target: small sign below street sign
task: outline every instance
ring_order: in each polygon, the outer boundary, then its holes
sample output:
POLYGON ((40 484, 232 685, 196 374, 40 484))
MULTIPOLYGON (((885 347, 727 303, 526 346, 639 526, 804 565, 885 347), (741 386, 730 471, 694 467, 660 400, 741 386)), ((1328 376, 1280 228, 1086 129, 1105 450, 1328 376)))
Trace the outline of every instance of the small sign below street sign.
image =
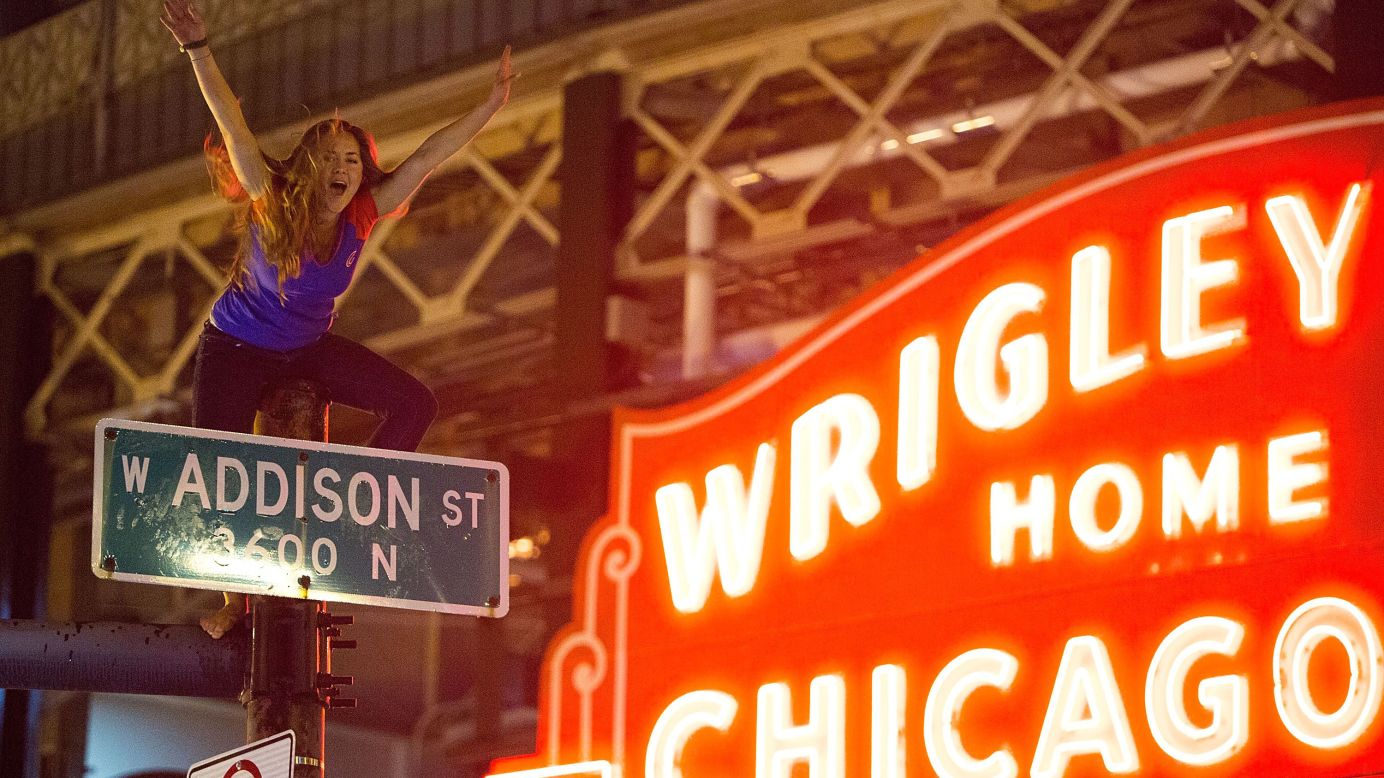
POLYGON ((282 732, 192 765, 187 772, 187 778, 292 778, 295 749, 295 736, 292 730, 282 732))
POLYGON ((496 617, 508 611, 508 471, 501 463, 107 419, 96 425, 92 569, 98 576, 117 580, 496 617))

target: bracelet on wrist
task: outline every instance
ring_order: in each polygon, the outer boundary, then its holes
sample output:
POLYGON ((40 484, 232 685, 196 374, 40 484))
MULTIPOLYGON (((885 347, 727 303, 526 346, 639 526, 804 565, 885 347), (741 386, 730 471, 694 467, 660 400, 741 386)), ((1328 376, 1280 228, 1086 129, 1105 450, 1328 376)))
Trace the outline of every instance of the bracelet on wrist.
POLYGON ((208 39, 204 37, 203 38, 180 45, 179 48, 180 53, 188 53, 192 50, 206 47, 208 44, 208 39))

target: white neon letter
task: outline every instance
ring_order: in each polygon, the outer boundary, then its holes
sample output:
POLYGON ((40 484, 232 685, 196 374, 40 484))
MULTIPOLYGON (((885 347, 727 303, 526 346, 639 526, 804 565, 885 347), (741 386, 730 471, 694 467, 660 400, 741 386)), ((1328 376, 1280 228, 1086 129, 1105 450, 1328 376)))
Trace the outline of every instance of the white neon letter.
POLYGON ((1037 414, 1046 403, 1048 392, 1048 349, 1046 337, 1040 333, 1026 334, 1000 346, 1000 341, 1008 324, 1020 314, 1041 312, 1045 297, 1043 290, 1036 285, 1025 283, 1010 283, 993 290, 976 306, 963 330, 959 343, 954 375, 957 399, 967 418, 979 429, 990 431, 1018 428, 1037 414), (1001 394, 995 369, 996 353, 1006 373, 1009 385, 1007 396, 1001 394))
POLYGON ((1233 445, 1221 445, 1216 448, 1207 466, 1205 478, 1198 478, 1186 452, 1170 452, 1163 456, 1162 525, 1164 535, 1171 540, 1182 536, 1182 517, 1186 515, 1196 533, 1200 534, 1214 515, 1217 530, 1222 533, 1236 530, 1239 525, 1239 467, 1238 448, 1233 445))
POLYGON ((1014 565, 1015 560, 1015 535, 1019 529, 1028 529, 1030 545, 1030 562, 1051 559, 1053 551, 1053 530, 1055 507, 1055 485, 1051 475, 1036 475, 1031 479, 1028 500, 1020 504, 1014 482, 993 482, 991 488, 991 506, 990 511, 992 564, 997 567, 1014 565))
POLYGON ((1073 487, 1069 500, 1069 515, 1073 530, 1079 540, 1091 550, 1101 552, 1113 550, 1123 545, 1132 538, 1141 521, 1143 513, 1143 499, 1142 488, 1133 470, 1126 465, 1118 463, 1101 463, 1091 467, 1080 476, 1073 487), (1120 511, 1117 521, 1109 530, 1102 530, 1096 521, 1095 504, 1101 488, 1107 484, 1113 485, 1119 495, 1120 511))
POLYGON ((1147 347, 1142 343, 1113 357, 1109 352, 1109 329, 1111 258, 1109 250, 1101 246, 1089 246, 1078 251, 1072 258, 1071 280, 1070 383, 1077 392, 1086 392, 1117 381, 1138 371, 1145 366, 1147 347))
POLYGON ((1340 598, 1324 597, 1308 601, 1292 612, 1279 633, 1274 650, 1274 686, 1276 704, 1281 720, 1292 735, 1304 744, 1320 749, 1334 749, 1346 746, 1357 740, 1376 718, 1384 691, 1384 675, 1381 671, 1384 655, 1377 628, 1358 606, 1340 598), (1336 711, 1329 713, 1321 711, 1312 696, 1308 678, 1309 663, 1316 647, 1327 639, 1335 639, 1344 647, 1349 661, 1351 677, 1345 699, 1336 711))
POLYGON ((1171 359, 1186 358, 1228 347, 1244 339, 1244 320, 1238 319, 1205 329, 1201 321, 1201 296, 1210 289, 1234 283, 1238 280, 1238 264, 1231 258, 1202 263, 1202 241, 1206 237, 1242 228, 1245 223, 1244 210, 1223 206, 1168 220, 1163 227, 1161 338, 1162 353, 1171 359))
POLYGON ((901 351, 900 361, 897 479, 900 486, 906 491, 918 488, 929 480, 936 468, 938 429, 938 401, 940 374, 940 359, 937 339, 931 335, 915 339, 901 351))
POLYGON ((1139 769, 1139 760, 1127 715, 1105 645, 1095 636, 1078 636, 1069 640, 1064 651, 1041 731, 1031 771, 1033 778, 1055 778, 1063 774, 1072 756, 1099 753, 1107 771, 1116 774, 1134 773, 1139 769))
POLYGON ((793 724, 790 691, 785 683, 772 683, 760 687, 758 694, 756 749, 756 778, 791 778, 794 763, 806 762, 811 778, 845 778, 845 687, 841 675, 816 676, 811 682, 809 693, 809 717, 806 723, 797 726, 793 724))
POLYGON ((1248 739, 1249 705, 1248 679, 1243 675, 1223 675, 1203 679, 1197 685, 1197 699, 1211 714, 1211 723, 1204 727, 1196 726, 1189 717, 1184 702, 1184 690, 1190 670, 1198 659, 1211 654, 1234 656, 1239 649, 1244 635, 1244 626, 1232 620, 1218 617, 1196 617, 1178 626, 1161 643, 1151 662, 1146 684, 1145 704, 1148 721, 1155 741, 1173 759, 1189 765, 1206 766, 1225 761, 1243 748, 1248 739))
POLYGON ((861 526, 876 516, 880 509, 880 499, 867 471, 878 446, 880 431, 878 416, 869 401, 861 395, 847 393, 831 397, 801 415, 792 425, 790 484, 790 551, 797 560, 808 560, 820 554, 827 545, 831 507, 834 499, 844 519, 855 526, 861 526), (839 432, 839 438, 833 458, 833 432, 839 432))
POLYGON ((723 692, 711 690, 697 690, 681 696, 667 706, 653 727, 646 753, 645 774, 646 778, 682 778, 681 762, 683 750, 690 736, 699 729, 710 728, 724 732, 729 729, 739 706, 733 696, 723 692))
POLYGON ((772 445, 765 443, 758 448, 748 496, 741 471, 736 466, 728 464, 716 467, 706 474, 706 503, 699 523, 691 486, 681 481, 656 490, 655 498, 673 602, 678 610, 685 613, 697 612, 704 607, 718 568, 721 572, 721 587, 729 597, 737 597, 749 592, 755 583, 762 558, 765 530, 772 493, 776 451, 772 445))
POLYGON ((906 778, 906 743, 904 739, 907 679, 903 667, 887 664, 875 667, 872 674, 871 778, 906 778))
POLYGON ((1293 494, 1297 490, 1327 481, 1328 469, 1325 462, 1295 462, 1300 456, 1324 453, 1329 445, 1325 429, 1271 439, 1268 444, 1268 477, 1269 519, 1271 524, 1282 524, 1321 518, 1326 515, 1328 502, 1325 496, 1303 501, 1294 501, 1293 494))
POLYGON ((964 702, 978 688, 989 685, 1007 693, 1019 669, 1018 659, 1007 653, 996 649, 982 648, 967 651, 949 662, 939 674, 928 693, 924 718, 924 741, 929 760, 936 773, 944 778, 1014 778, 1018 773, 1017 763, 1007 745, 982 759, 976 759, 965 750, 956 726, 964 702))
POLYGON ((1327 329, 1335 325, 1338 317, 1338 296, 1340 272, 1359 221, 1369 201, 1370 182, 1355 183, 1349 189, 1329 245, 1325 245, 1309 210, 1301 197, 1285 196, 1272 198, 1266 202, 1266 210, 1297 277, 1300 291, 1300 320, 1304 328, 1309 331, 1327 329))

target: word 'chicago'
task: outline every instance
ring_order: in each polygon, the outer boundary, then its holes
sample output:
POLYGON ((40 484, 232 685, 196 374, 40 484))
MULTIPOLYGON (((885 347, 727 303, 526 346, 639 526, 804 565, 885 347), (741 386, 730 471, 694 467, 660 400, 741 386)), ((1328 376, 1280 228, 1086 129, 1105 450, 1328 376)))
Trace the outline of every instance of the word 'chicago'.
MULTIPOLYGON (((686 613, 702 609, 718 569, 725 594, 740 597, 753 587, 760 565, 778 455, 774 442, 760 443, 749 487, 739 466, 725 463, 706 472, 705 504, 699 512, 690 483, 675 482, 656 489, 655 499, 674 606, 686 613)), ((869 470, 879 446, 881 423, 875 401, 860 394, 842 393, 823 400, 793 421, 790 441, 789 550, 798 561, 810 559, 825 551, 833 507, 851 525, 860 526, 877 516, 882 502, 869 470)), ((1035 418, 1047 405, 1050 382, 1049 336, 1041 330, 1005 339, 1012 321, 1042 312, 1048 293, 1037 284, 1016 282, 993 288, 971 311, 957 343, 952 381, 957 403, 968 422, 982 431, 1015 430, 1035 418)), ((1201 301, 1209 293, 1238 283, 1240 262, 1235 258, 1206 259, 1202 254, 1206 238, 1246 228, 1248 204, 1232 204, 1181 215, 1162 224, 1158 352, 1165 361, 1185 360, 1244 345, 1248 341, 1244 319, 1204 322, 1201 301)), ((1350 184, 1333 226, 1321 231, 1301 196, 1274 196, 1261 204, 1298 286, 1296 319, 1303 333, 1328 333, 1338 326, 1340 275, 1370 201, 1369 182, 1350 184)), ((1089 393, 1131 377, 1148 367, 1151 348, 1144 342, 1113 351, 1109 335, 1112 253, 1108 247, 1092 244, 1072 255, 1068 382, 1075 393, 1089 393)), ((899 353, 896 478, 899 489, 910 492, 926 485, 936 472, 941 353, 936 335, 923 335, 908 343, 899 353)), ((1091 550, 1107 550, 1127 540, 1137 523, 1142 487, 1126 464, 1108 461, 1094 466, 1077 482, 1071 499, 1073 528, 1091 550), (1095 494, 1108 485, 1118 490, 1124 507, 1114 530, 1100 530, 1093 517, 1095 494)), ((1163 456, 1165 512, 1170 504, 1187 514, 1198 532, 1214 518, 1219 531, 1236 528, 1229 494, 1238 488, 1238 449, 1222 445, 1201 477, 1181 451, 1163 456)), ((1325 482, 1326 429, 1313 429, 1268 442, 1273 522, 1321 518, 1325 506, 1321 500, 1297 501, 1293 491, 1325 482)), ((1039 474, 1027 486, 1028 498, 1020 499, 1015 483, 991 484, 992 564, 1013 564, 1015 530, 1030 531, 1032 561, 1049 557, 1054 502, 1051 477, 1039 474)), ((1181 513, 1162 518, 1169 539, 1181 532, 1181 513)))
MULTIPOLYGON (((1310 749, 1326 751, 1354 744, 1377 720, 1384 695, 1384 651, 1377 626, 1362 606, 1340 597, 1316 597, 1300 604, 1284 621, 1275 639, 1246 639, 1246 624, 1224 615, 1200 615, 1180 623, 1162 638, 1140 678, 1128 655, 1113 654, 1097 633, 1068 638, 1051 685, 1041 728, 1029 733, 1032 758, 1027 774, 1036 778, 1056 778, 1068 774, 1072 761, 1097 755, 1108 774, 1137 774, 1154 755, 1140 752, 1134 728, 1143 727, 1161 753, 1180 766, 1203 767, 1225 764, 1255 739, 1291 739, 1310 749), (1323 692, 1310 669, 1327 634, 1349 655, 1349 683, 1337 708, 1325 712, 1317 703, 1323 692), (1259 697, 1272 698, 1274 713, 1251 720, 1251 709, 1267 712, 1259 697), (1211 675, 1193 665, 1214 661, 1227 670, 1211 675), (1206 712, 1194 717, 1190 700, 1198 700, 1206 712), (1251 672, 1247 664, 1260 662, 1268 672, 1251 672), (1271 679, 1271 687, 1252 685, 1252 679, 1271 679)), ((1008 697, 1019 674, 1036 669, 1005 649, 981 645, 954 656, 920 692, 906 665, 882 664, 873 668, 868 690, 858 692, 869 699, 870 776, 901 778, 917 769, 919 750, 937 776, 1015 778, 1021 774, 1014 746, 989 727, 978 727, 970 697, 991 695, 978 706, 992 710, 1024 703, 1008 697), (921 726, 905 720, 912 695, 924 698, 921 726)), ((846 777, 848 710, 865 711, 863 704, 847 708, 847 676, 838 673, 813 677, 807 692, 808 721, 795 718, 792 688, 782 681, 759 686, 754 711, 744 715, 736 695, 715 688, 686 692, 665 707, 652 730, 645 756, 645 778, 671 778, 684 775, 681 763, 690 751, 716 747, 717 739, 697 735, 703 730, 754 730, 754 776, 784 776, 795 762, 809 762, 814 776, 846 777)))

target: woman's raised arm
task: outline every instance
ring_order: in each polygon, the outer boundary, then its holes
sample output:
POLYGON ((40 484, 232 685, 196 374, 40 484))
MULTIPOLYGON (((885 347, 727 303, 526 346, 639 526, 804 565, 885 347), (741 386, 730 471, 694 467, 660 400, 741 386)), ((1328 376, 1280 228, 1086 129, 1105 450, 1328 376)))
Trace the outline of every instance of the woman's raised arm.
POLYGON ((433 133, 406 159, 377 185, 373 193, 380 214, 388 214, 398 209, 411 198, 432 171, 472 140, 492 117, 507 103, 513 78, 510 47, 506 46, 500 59, 491 93, 486 101, 464 116, 452 122, 433 133))
POLYGON ((223 77, 207 45, 207 27, 189 0, 164 0, 161 21, 189 55, 203 96, 222 134, 231 163, 237 177, 251 199, 257 199, 267 191, 269 179, 268 171, 257 141, 246 123, 237 98, 223 77))

